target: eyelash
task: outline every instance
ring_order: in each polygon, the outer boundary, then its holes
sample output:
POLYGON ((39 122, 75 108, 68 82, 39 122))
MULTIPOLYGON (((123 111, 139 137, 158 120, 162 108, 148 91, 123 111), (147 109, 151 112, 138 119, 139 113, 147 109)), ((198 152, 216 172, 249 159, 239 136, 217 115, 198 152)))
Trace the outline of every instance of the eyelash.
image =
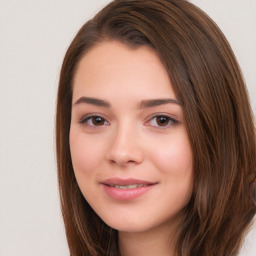
POLYGON ((86 125, 86 126, 95 127, 100 127, 107 124, 108 126, 109 124, 108 120, 107 122, 105 118, 99 115, 87 115, 83 117, 82 118, 80 121, 80 123, 86 125), (92 121, 93 123, 93 119, 94 117, 96 121, 96 118, 100 118, 103 122, 104 120, 104 124, 103 125, 99 125, 99 126, 93 124, 92 121))
MULTIPOLYGON (((148 126, 150 126, 155 127, 159 129, 166 129, 173 125, 177 124, 178 122, 177 120, 167 115, 161 114, 157 115, 155 115, 150 118, 145 124, 148 126), (165 119, 162 121, 168 121, 167 125, 161 126, 162 125, 157 125, 157 118, 161 118, 165 119), (152 123, 152 122, 154 122, 153 126, 152 123)), ((80 121, 81 124, 91 127, 95 127, 95 128, 104 126, 110 124, 105 118, 99 115, 85 115, 80 121), (97 126, 98 125, 93 124, 93 121, 96 121, 97 118, 101 119, 99 121, 103 122, 104 123, 97 126)))
POLYGON ((178 122, 177 120, 167 115, 162 114, 162 116, 160 113, 159 115, 155 115, 150 118, 149 121, 146 122, 146 125, 156 127, 160 129, 166 129, 173 125, 177 124, 178 122), (167 125, 160 126, 162 125, 157 124, 157 118, 161 118, 165 119, 162 121, 168 121, 167 125), (152 125, 152 122, 154 122, 154 125, 152 125))

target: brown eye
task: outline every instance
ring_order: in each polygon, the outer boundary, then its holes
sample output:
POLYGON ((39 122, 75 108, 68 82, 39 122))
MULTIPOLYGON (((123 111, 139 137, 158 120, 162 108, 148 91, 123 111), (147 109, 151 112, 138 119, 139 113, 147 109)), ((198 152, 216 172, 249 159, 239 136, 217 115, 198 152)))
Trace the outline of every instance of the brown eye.
POLYGON ((158 128, 168 128, 172 126, 173 125, 178 123, 178 121, 166 115, 155 115, 157 116, 153 116, 147 123, 147 125, 148 125, 158 128))
POLYGON ((100 126, 104 125, 105 121, 104 119, 98 116, 94 117, 92 117, 92 124, 95 126, 100 126))
POLYGON ((156 122, 158 126, 165 126, 169 124, 170 120, 170 118, 165 116, 159 116, 157 117, 156 118, 156 122))
POLYGON ((82 121, 81 119, 80 123, 86 125, 86 126, 97 127, 95 126, 99 127, 102 126, 109 125, 109 122, 104 118, 100 116, 94 115, 96 116, 89 116, 82 118, 82 121))

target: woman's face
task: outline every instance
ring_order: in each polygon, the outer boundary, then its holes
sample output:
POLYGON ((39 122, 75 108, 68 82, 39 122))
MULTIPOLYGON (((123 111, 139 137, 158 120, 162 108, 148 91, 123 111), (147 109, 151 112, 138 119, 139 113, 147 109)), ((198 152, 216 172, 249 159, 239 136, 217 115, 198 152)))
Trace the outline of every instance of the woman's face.
POLYGON ((167 227, 188 202, 191 196, 193 177, 193 156, 183 118, 182 107, 175 95, 166 70, 154 50, 144 45, 134 50, 120 43, 112 41, 99 44, 87 53, 80 62, 74 80, 71 127, 70 128, 70 147, 73 166, 76 178, 82 193, 87 201, 98 215, 106 224, 120 231, 135 232, 145 232, 161 226, 167 227))

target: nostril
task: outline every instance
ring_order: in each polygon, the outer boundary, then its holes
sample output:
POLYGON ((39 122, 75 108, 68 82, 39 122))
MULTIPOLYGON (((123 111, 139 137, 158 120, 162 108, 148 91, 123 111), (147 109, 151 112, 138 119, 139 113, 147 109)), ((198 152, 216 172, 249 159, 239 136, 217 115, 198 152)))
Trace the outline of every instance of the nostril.
POLYGON ((135 163, 137 162, 133 160, 129 160, 128 163, 135 163))
POLYGON ((125 161, 124 159, 124 161, 118 160, 109 159, 111 160, 109 162, 112 164, 123 165, 132 164, 136 164, 136 161, 132 160, 125 161))
POLYGON ((123 133, 117 137, 106 151, 106 159, 109 163, 118 165, 123 166, 128 164, 130 165, 134 164, 138 164, 142 162, 144 158, 144 154, 142 149, 137 141, 138 140, 127 140, 127 136, 122 135, 125 133, 123 133))
POLYGON ((109 162, 109 163, 113 165, 114 164, 121 166, 130 165, 138 164, 142 162, 143 160, 143 155, 142 153, 133 151, 132 153, 126 154, 121 154, 120 152, 115 154, 109 154, 107 155, 107 159, 109 162))

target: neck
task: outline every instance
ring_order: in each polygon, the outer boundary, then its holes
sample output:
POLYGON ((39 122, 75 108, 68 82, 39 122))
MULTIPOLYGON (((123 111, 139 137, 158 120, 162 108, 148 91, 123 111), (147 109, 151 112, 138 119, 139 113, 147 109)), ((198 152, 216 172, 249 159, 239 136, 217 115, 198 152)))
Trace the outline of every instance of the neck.
POLYGON ((145 232, 129 232, 119 231, 118 234, 119 248, 122 256, 132 256, 136 255, 145 256, 153 256, 157 255, 166 256, 174 256, 174 246, 175 244, 174 239, 174 235, 176 230, 173 226, 170 230, 170 224, 166 224, 152 229, 145 232))

